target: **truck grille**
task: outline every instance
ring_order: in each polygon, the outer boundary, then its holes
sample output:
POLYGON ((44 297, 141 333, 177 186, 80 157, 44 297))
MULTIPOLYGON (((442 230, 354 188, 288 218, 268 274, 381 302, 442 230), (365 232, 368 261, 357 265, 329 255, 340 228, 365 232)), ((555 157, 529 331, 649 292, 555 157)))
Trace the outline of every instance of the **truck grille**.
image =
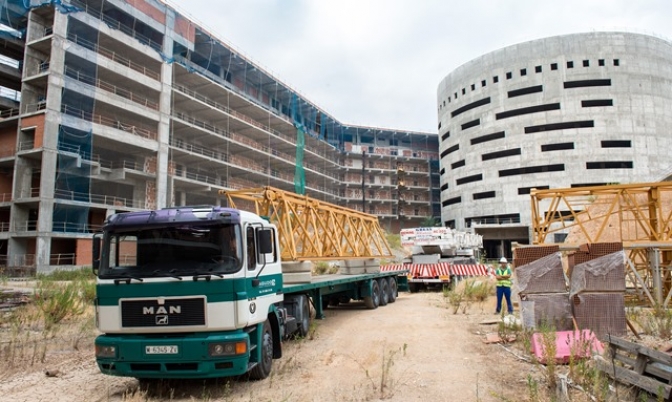
POLYGON ((184 326, 192 326, 205 325, 205 298, 185 298, 183 299, 164 299, 164 304, 159 304, 157 300, 121 300, 122 327, 161 327, 184 326))

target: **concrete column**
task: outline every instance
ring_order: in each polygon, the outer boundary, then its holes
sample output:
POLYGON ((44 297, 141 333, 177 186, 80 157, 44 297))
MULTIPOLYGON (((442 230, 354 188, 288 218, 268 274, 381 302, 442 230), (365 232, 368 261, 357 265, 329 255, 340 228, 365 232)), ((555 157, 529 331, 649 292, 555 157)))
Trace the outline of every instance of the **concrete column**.
POLYGON ((64 48, 67 29, 68 20, 67 16, 58 12, 54 12, 54 38, 52 42, 50 58, 50 69, 47 87, 47 94, 43 141, 43 146, 40 182, 40 201, 38 211, 37 236, 36 243, 36 264, 37 272, 46 272, 50 271, 51 238, 53 222, 55 184, 58 171, 58 143, 61 120, 61 96, 64 84, 62 66, 64 66, 65 52, 64 48))
MULTIPOLYGON (((172 197, 169 191, 174 191, 170 187, 168 181, 169 144, 170 138, 170 118, 172 106, 171 102, 173 63, 163 63, 161 69, 161 80, 162 88, 159 101, 159 105, 160 117, 158 131, 157 171, 156 184, 156 209, 167 207, 171 201, 172 197)), ((163 50, 164 55, 171 56, 173 52, 172 26, 174 26, 175 14, 168 8, 166 15, 166 33, 164 36, 163 50)))

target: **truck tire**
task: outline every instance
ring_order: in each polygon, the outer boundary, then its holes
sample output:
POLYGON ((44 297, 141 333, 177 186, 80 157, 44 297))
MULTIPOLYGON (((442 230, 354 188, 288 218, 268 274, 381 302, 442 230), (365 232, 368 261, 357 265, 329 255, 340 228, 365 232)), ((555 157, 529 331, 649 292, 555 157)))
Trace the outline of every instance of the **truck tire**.
POLYGON ((273 351, 273 338, 272 329, 269 321, 267 319, 263 325, 261 337, 261 345, 259 345, 261 352, 261 359, 253 368, 250 372, 249 377, 253 380, 261 380, 268 377, 272 369, 273 351))
POLYGON ((365 306, 369 309, 375 309, 379 306, 380 302, 380 289, 379 284, 377 280, 371 280, 371 296, 364 297, 364 302, 365 306))
POLYGON ((387 280, 387 278, 382 278, 378 279, 380 291, 380 306, 385 306, 388 304, 389 300, 389 284, 387 280))
POLYGON ((308 298, 307 296, 304 296, 302 301, 303 309, 303 315, 301 320, 298 326, 298 330, 299 336, 304 337, 304 338, 308 335, 310 326, 310 308, 308 298))
POLYGON ((389 294, 388 301, 389 303, 393 303, 395 302, 398 295, 398 289, 396 280, 392 277, 390 277, 386 280, 388 280, 388 284, 389 294))

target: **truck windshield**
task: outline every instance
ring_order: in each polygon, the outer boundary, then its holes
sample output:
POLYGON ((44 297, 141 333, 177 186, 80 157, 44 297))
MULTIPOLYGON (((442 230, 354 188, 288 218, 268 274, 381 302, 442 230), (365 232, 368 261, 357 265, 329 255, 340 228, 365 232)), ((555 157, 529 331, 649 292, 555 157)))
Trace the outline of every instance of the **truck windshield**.
POLYGON ((240 227, 236 224, 215 224, 217 225, 156 227, 131 230, 120 230, 107 232, 105 238, 99 274, 101 278, 175 276, 236 273, 242 266, 242 240, 240 227))

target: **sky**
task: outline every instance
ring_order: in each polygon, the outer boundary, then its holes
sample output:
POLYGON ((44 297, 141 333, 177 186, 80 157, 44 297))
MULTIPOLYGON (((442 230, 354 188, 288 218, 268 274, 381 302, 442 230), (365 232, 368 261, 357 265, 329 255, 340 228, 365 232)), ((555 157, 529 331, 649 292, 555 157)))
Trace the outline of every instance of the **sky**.
POLYGON ((459 66, 482 55, 509 45, 551 36, 582 32, 615 30, 650 34, 672 40, 672 0, 343 0, 165 0, 170 4, 275 76, 344 124, 429 132, 437 132, 437 88, 442 79, 459 66))

